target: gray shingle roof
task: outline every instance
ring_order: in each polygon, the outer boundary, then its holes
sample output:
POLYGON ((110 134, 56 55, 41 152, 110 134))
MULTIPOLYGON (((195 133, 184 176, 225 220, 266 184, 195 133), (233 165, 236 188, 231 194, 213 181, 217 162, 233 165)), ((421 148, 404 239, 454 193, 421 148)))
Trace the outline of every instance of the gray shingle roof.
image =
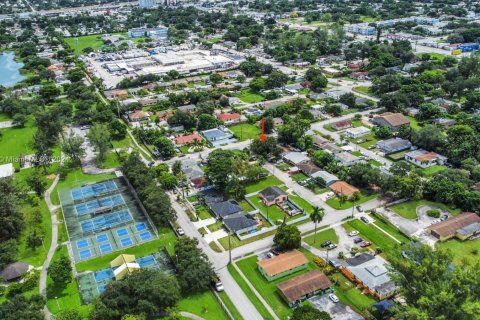
POLYGON ((233 232, 236 232, 247 228, 256 226, 257 222, 254 216, 249 214, 237 213, 226 217, 223 221, 226 227, 233 232))
POLYGON ((283 190, 276 186, 270 186, 272 187, 268 187, 261 191, 260 193, 266 200, 271 201, 272 201, 279 196, 283 195, 287 195, 286 194, 283 190))
POLYGON ((213 212, 216 216, 223 218, 230 215, 243 211, 243 207, 238 204, 239 203, 234 200, 227 200, 227 201, 212 203, 208 204, 209 207, 213 212))

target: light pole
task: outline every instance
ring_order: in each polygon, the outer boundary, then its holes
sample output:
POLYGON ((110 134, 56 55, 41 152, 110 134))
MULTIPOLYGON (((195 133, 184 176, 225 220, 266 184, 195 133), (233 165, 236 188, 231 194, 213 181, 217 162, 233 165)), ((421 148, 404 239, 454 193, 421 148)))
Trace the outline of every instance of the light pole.
POLYGON ((231 233, 229 230, 228 234, 228 238, 229 250, 229 261, 230 265, 232 263, 232 259, 231 244, 231 233))

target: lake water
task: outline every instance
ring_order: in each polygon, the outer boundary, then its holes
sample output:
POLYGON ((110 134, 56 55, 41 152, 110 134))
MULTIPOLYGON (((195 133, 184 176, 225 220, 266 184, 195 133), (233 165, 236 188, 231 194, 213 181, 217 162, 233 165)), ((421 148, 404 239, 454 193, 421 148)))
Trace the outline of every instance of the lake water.
POLYGON ((14 58, 15 57, 13 52, 7 52, 0 55, 0 85, 7 87, 12 86, 24 79, 24 75, 23 77, 18 70, 24 65, 15 61, 14 58))

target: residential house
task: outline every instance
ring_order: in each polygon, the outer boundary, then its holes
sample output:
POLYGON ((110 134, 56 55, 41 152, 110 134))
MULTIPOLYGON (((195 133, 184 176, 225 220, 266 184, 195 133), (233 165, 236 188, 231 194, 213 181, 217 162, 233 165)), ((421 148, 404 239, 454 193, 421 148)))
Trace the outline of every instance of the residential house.
POLYGON ((299 164, 298 165, 299 170, 303 172, 305 175, 310 176, 316 172, 322 170, 311 161, 307 161, 299 164))
POLYGON ((335 182, 329 186, 332 191, 333 192, 337 195, 344 195, 348 197, 349 198, 355 193, 360 191, 359 189, 351 185, 344 181, 337 181, 335 182))
POLYGON ((349 93, 348 92, 341 90, 329 90, 325 92, 328 97, 332 98, 337 101, 339 100, 341 96, 347 93, 349 93))
POLYGON ((338 70, 331 67, 323 67, 322 70, 322 72, 326 74, 334 77, 339 76, 342 74, 342 71, 338 70))
POLYGON ((282 118, 276 117, 277 118, 273 118, 273 121, 274 127, 278 127, 279 126, 284 125, 284 122, 282 118))
POLYGON ((223 193, 215 189, 207 189, 209 190, 204 190, 201 195, 202 200, 207 206, 212 203, 217 203, 224 202, 225 200, 223 193))
POLYGON ((187 160, 183 160, 181 164, 182 170, 186 177, 190 182, 192 186, 196 189, 202 188, 204 186, 206 178, 204 172, 200 167, 196 161, 192 159, 185 159, 187 160))
POLYGON ((419 110, 418 108, 410 107, 405 109, 405 113, 409 116, 415 117, 419 114, 419 110))
POLYGON ((236 201, 232 199, 231 199, 224 201, 220 202, 216 202, 207 204, 207 205, 217 218, 223 219, 227 216, 235 214, 243 211, 243 207, 236 201))
POLYGON ((331 292, 332 284, 326 275, 319 270, 316 269, 284 282, 278 284, 277 287, 282 297, 291 308, 297 306, 304 301, 309 298, 316 295, 331 292))
POLYGON ((381 126, 381 125, 385 125, 389 127, 394 131, 398 131, 402 126, 410 125, 410 121, 403 114, 399 113, 386 112, 384 113, 379 115, 373 118, 372 122, 376 125, 381 126))
POLYGON ((197 141, 199 142, 203 140, 203 137, 198 134, 199 133, 194 132, 193 134, 181 136, 175 138, 175 144, 178 145, 189 145, 197 141))
POLYGON ((343 166, 347 166, 348 167, 353 165, 356 164, 364 162, 362 159, 348 152, 343 152, 335 154, 335 159, 339 161, 343 166))
POLYGON ((325 144, 322 147, 323 150, 332 154, 336 154, 342 152, 343 150, 339 147, 333 143, 330 142, 325 144))
POLYGON ((132 122, 136 122, 144 120, 148 120, 150 119, 150 115, 148 113, 141 110, 137 110, 132 112, 127 115, 129 121, 132 122))
POLYGON ((297 250, 293 250, 268 259, 264 259, 256 263, 260 272, 268 281, 272 281, 286 276, 307 268, 308 264, 308 260, 303 253, 297 250))
POLYGON ((366 135, 370 134, 371 130, 369 128, 362 126, 358 126, 360 127, 350 128, 345 131, 345 132, 347 136, 354 139, 359 138, 366 135))
POLYGON ((181 106, 177 108, 179 111, 186 112, 194 112, 196 110, 196 106, 194 104, 191 104, 187 105, 181 106))
POLYGON ((132 105, 138 105, 139 103, 138 99, 134 98, 130 98, 120 101, 120 104, 125 107, 128 107, 132 105))
POLYGON ((263 113, 263 111, 259 109, 254 107, 251 107, 244 110, 243 113, 246 116, 261 116, 263 113))
POLYGON ((236 141, 236 140, 232 131, 227 128, 223 126, 220 126, 217 128, 201 131, 202 135, 211 143, 215 145, 223 144, 236 141))
POLYGON ((356 284, 358 288, 363 289, 363 291, 374 296, 379 299, 385 299, 390 297, 395 294, 398 288, 389 276, 389 271, 387 268, 387 263, 383 258, 378 255, 374 255, 365 252, 353 257, 345 260, 340 267, 340 270, 348 279, 356 284))
POLYGON ((237 123, 239 123, 241 120, 241 115, 238 113, 223 113, 218 115, 217 114, 217 119, 223 122, 224 125, 231 125, 237 123))
POLYGON ((278 187, 276 186, 272 186, 266 188, 259 192, 259 196, 262 200, 263 204, 268 207, 272 205, 280 204, 283 203, 288 200, 288 194, 278 187))
POLYGON ((318 148, 322 148, 323 145, 330 142, 329 140, 318 135, 313 135, 312 138, 313 138, 313 142, 314 146, 318 148))
POLYGON ((379 148, 386 154, 394 153, 408 149, 410 149, 412 146, 411 142, 407 140, 399 138, 391 138, 391 139, 379 141, 377 144, 378 148, 379 148))
POLYGON ((231 107, 233 105, 240 104, 242 102, 240 98, 236 97, 229 97, 228 99, 228 103, 231 107))
POLYGON ((457 236, 462 239, 467 239, 466 232, 470 229, 466 227, 473 226, 476 228, 476 224, 480 223, 480 217, 476 213, 470 212, 466 212, 461 214, 430 226, 427 229, 433 236, 437 238, 441 241, 447 240, 457 236), (460 233, 456 233, 460 230, 460 233))
POLYGON ((337 131, 344 130, 353 126, 352 121, 347 119, 348 120, 344 120, 336 122, 335 122, 331 124, 333 128, 337 131))
POLYGON ((368 72, 363 72, 359 71, 357 72, 352 72, 350 75, 351 78, 358 81, 361 80, 365 80, 367 79, 369 74, 368 72))
POLYGON ((243 213, 239 212, 231 215, 226 216, 223 220, 225 227, 231 232, 237 235, 247 233, 251 231, 256 230, 258 224, 258 220, 256 218, 254 214, 243 213))
POLYGON ((327 187, 336 182, 340 179, 339 178, 332 174, 326 171, 322 170, 321 170, 312 174, 311 177, 317 180, 317 182, 320 178, 323 182, 324 180, 324 185, 327 187))
POLYGON ((287 162, 293 165, 297 166, 301 163, 310 160, 308 156, 300 152, 289 152, 284 155, 283 154, 283 159, 287 162))
POLYGON ((140 98, 139 102, 142 107, 147 106, 149 106, 153 105, 158 102, 158 98, 146 97, 141 99, 140 98))
POLYGON ((429 152, 422 149, 418 149, 405 154, 405 160, 422 168, 426 168, 435 165, 443 165, 447 162, 447 158, 434 152, 429 152))

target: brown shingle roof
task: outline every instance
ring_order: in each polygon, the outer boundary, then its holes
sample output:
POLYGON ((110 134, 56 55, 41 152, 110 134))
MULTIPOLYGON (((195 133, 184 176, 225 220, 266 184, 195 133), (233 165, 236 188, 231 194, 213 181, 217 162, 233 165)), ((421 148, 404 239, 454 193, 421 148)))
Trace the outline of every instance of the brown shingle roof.
POLYGON ((434 160, 438 158, 438 154, 434 152, 428 152, 430 153, 425 153, 417 156, 414 158, 418 161, 423 162, 430 161, 434 160))
POLYGON ((290 302, 295 301, 306 295, 319 290, 324 290, 328 288, 332 285, 330 281, 327 276, 318 270, 314 270, 289 280, 281 283, 276 286, 282 293, 285 298, 290 302))
POLYGON ((308 259, 298 250, 294 250, 289 252, 281 254, 275 257, 269 259, 265 259, 258 262, 258 264, 264 271, 267 275, 271 277, 277 275, 281 273, 298 267, 308 263, 308 259))
POLYGON ((410 122, 404 115, 400 113, 396 113, 386 112, 387 113, 380 114, 378 117, 383 119, 393 127, 396 127, 404 125, 410 124, 410 122))
POLYGON ((312 162, 311 161, 307 161, 297 165, 298 168, 304 173, 308 175, 310 175, 321 170, 321 169, 312 162))
POLYGON ((471 224, 480 222, 480 217, 475 213, 469 212, 465 212, 455 217, 445 220, 447 221, 440 222, 428 227, 428 229, 442 237, 448 237, 454 235, 457 230, 461 228, 465 227, 471 224))
POLYGON ((331 187, 330 188, 334 193, 339 194, 343 194, 349 197, 350 196, 354 193, 359 191, 359 189, 351 185, 346 182, 342 181, 338 181, 329 186, 331 187))

